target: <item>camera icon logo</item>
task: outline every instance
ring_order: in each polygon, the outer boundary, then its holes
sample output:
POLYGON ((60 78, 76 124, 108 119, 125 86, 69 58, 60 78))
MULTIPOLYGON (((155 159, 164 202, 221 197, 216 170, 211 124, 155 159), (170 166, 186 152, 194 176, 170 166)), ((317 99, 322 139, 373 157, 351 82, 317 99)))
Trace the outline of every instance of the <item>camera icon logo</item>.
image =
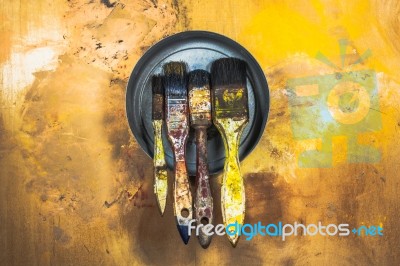
POLYGON ((360 144, 357 137, 363 133, 376 132, 382 129, 381 114, 379 110, 379 99, 376 72, 372 70, 360 70, 347 72, 337 72, 329 75, 302 77, 288 80, 287 87, 291 120, 291 126, 294 138, 298 140, 320 139, 322 143, 321 149, 315 150, 306 150, 299 155, 298 163, 299 167, 308 168, 325 168, 332 167, 333 162, 332 143, 332 138, 338 136, 345 136, 347 140, 347 163, 375 163, 380 161, 381 157, 379 150, 372 146, 360 144))

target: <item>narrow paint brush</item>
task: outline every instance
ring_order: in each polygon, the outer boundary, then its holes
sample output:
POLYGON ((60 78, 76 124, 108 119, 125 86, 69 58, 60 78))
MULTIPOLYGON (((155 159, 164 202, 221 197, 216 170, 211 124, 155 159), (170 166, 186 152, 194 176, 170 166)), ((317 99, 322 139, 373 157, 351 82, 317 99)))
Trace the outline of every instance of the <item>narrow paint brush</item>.
MULTIPOLYGON (((212 123, 211 110, 210 87, 209 72, 202 70, 195 70, 189 73, 188 81, 190 119, 191 125, 195 130, 196 142, 196 155, 197 159, 196 164, 196 196, 194 201, 195 217, 198 225, 212 224, 213 220, 213 201, 209 181, 209 175, 207 157, 207 129, 212 123)), ((212 236, 207 235, 204 231, 204 227, 201 226, 198 237, 200 245, 204 248, 207 248, 211 242, 212 236)))
POLYGON ((154 132, 154 155, 153 159, 154 167, 154 192, 156 196, 159 209, 162 216, 165 209, 168 188, 167 175, 167 169, 166 165, 163 145, 162 140, 162 129, 164 117, 164 92, 162 76, 155 75, 152 79, 152 121, 154 132))
POLYGON ((185 244, 187 244, 190 236, 188 235, 189 224, 193 217, 192 200, 186 165, 185 153, 189 130, 188 106, 187 91, 187 86, 186 65, 182 62, 169 62, 163 66, 164 75, 165 101, 165 112, 168 138, 171 144, 174 155, 175 163, 175 168, 174 172, 175 176, 174 189, 174 211, 177 221, 178 230, 185 244))
MULTIPOLYGON (((240 171, 239 153, 240 137, 249 119, 248 98, 246 83, 246 63, 240 59, 232 58, 223 58, 213 62, 211 68, 213 121, 224 141, 226 155, 221 193, 222 216, 225 226, 236 223, 240 226, 243 225, 245 213, 245 192, 243 178, 240 171)), ((234 232, 233 227, 228 227, 227 236, 234 247, 239 239, 239 232, 234 232)))

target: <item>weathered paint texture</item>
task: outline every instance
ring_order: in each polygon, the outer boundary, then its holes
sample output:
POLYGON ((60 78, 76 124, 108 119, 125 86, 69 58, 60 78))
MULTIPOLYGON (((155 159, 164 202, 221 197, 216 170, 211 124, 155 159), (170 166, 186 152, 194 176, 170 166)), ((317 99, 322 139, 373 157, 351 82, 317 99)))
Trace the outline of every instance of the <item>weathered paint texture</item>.
MULTIPOLYGON (((400 129, 400 30, 399 23, 400 7, 397 0, 361 0, 349 1, 327 0, 246 0, 230 1, 200 0, 126 0, 110 1, 58 0, 16 1, 0 0, 0 265, 135 265, 145 264, 208 265, 400 265, 400 176, 400 129), (153 191, 153 162, 140 148, 129 131, 125 111, 125 89, 128 78, 136 62, 151 45, 168 35, 190 29, 213 31, 234 38, 254 55, 267 76, 271 95, 269 121, 259 145, 241 164, 246 190, 246 223, 302 222, 307 223, 348 223, 352 225, 383 225, 383 237, 342 237, 302 236, 290 237, 284 242, 277 238, 256 236, 252 241, 241 241, 234 249, 225 237, 214 237, 208 249, 203 250, 193 237, 185 247, 177 231, 171 204, 167 204, 164 216, 160 216, 153 191), (314 127, 314 119, 292 119, 290 83, 297 80, 371 70, 376 82, 370 98, 370 109, 377 102, 379 111, 368 111, 380 120, 380 125, 373 123, 373 129, 358 132, 352 148, 345 132, 326 138, 297 138, 293 127, 296 122, 302 135, 305 128, 314 127), (328 168, 308 167, 314 160, 305 160, 306 167, 298 167, 305 151, 323 151, 328 142, 331 157, 328 168), (356 162, 349 161, 349 154, 357 155, 362 147, 370 147, 376 151, 356 162), (349 40, 342 54, 338 45, 339 40, 349 40), (319 54, 323 55, 333 64, 327 64, 319 54), (358 65, 353 63, 365 57, 358 65)), ((351 93, 337 98, 342 112, 358 110, 358 105, 367 106, 351 93)), ((213 199, 220 199, 222 174, 210 177, 213 199)), ((214 224, 222 223, 220 200, 214 200, 214 224)), ((319 83, 325 88, 328 83, 318 81, 309 86, 311 93, 319 83)), ((321 97, 308 104, 322 104, 321 97)), ((167 201, 173 202, 171 189, 167 201)), ((167 181, 172 189, 172 177, 167 181)))

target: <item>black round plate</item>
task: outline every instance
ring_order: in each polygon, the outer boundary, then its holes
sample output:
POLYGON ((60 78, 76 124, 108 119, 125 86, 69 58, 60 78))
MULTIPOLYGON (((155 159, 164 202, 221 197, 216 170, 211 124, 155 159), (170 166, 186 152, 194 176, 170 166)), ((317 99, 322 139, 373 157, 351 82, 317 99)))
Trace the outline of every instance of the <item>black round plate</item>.
MULTIPOLYGON (((161 74, 163 64, 172 61, 182 61, 188 64, 188 71, 199 69, 210 71, 211 64, 214 60, 225 57, 237 57, 247 62, 247 84, 249 100, 249 122, 242 134, 239 151, 240 160, 244 159, 256 145, 263 134, 269 111, 269 94, 268 85, 264 73, 252 55, 244 48, 234 41, 224 36, 215 33, 203 31, 186 31, 166 38, 157 43, 148 50, 138 62, 132 72, 127 86, 126 101, 127 118, 131 129, 138 143, 149 156, 153 157, 154 134, 151 117, 152 111, 152 100, 151 77, 155 74, 161 74)), ((208 161, 210 174, 214 174, 222 170, 224 166, 225 154, 224 146, 221 136, 215 127, 211 126, 208 131, 208 161)), ((186 150, 187 167, 189 175, 194 176, 196 172, 196 148, 193 129, 191 129, 186 150)), ((167 164, 170 169, 174 167, 173 153, 167 138, 164 125, 163 134, 163 140, 167 164)))

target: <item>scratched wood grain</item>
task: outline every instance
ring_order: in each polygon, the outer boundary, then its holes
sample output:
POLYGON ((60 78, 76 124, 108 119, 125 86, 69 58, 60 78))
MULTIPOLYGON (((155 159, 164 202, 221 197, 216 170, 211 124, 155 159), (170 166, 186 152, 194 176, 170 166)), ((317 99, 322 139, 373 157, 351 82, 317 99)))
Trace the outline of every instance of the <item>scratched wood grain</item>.
MULTIPOLYGON (((398 24, 399 6, 395 0, 373 1, 268 1, 142 0, 124 1, 98 0, 94 1, 72 0, 9 1, 0 0, 0 103, 0 265, 9 265, 244 265, 400 265, 400 234, 399 163, 400 89, 399 84, 400 34, 398 24), (246 222, 251 223, 261 222, 348 223, 355 225, 383 225, 384 237, 291 237, 284 241, 277 238, 256 236, 252 241, 241 240, 234 250, 225 237, 215 237, 207 250, 203 250, 194 238, 184 247, 176 229, 170 195, 164 217, 159 217, 152 186, 152 162, 138 146, 128 128, 125 112, 125 86, 135 63, 152 44, 173 33, 193 29, 209 30, 224 34, 238 41, 254 54, 267 76, 271 94, 271 106, 268 124, 259 145, 242 163, 246 188, 246 222), (349 40, 345 60, 356 60, 369 48, 373 55, 358 65, 347 64, 340 71, 374 70, 377 78, 382 128, 375 133, 361 135, 358 140, 375 146, 382 153, 379 162, 352 164, 346 161, 346 139, 340 136, 333 139, 333 166, 329 168, 298 168, 297 160, 301 151, 320 145, 318 141, 293 139, 286 81, 294 78, 333 73, 338 70, 317 60, 316 55, 320 51, 335 64, 341 63, 338 42, 342 39, 349 40)), ((212 178, 216 223, 222 223, 220 208, 221 175, 212 178)))

